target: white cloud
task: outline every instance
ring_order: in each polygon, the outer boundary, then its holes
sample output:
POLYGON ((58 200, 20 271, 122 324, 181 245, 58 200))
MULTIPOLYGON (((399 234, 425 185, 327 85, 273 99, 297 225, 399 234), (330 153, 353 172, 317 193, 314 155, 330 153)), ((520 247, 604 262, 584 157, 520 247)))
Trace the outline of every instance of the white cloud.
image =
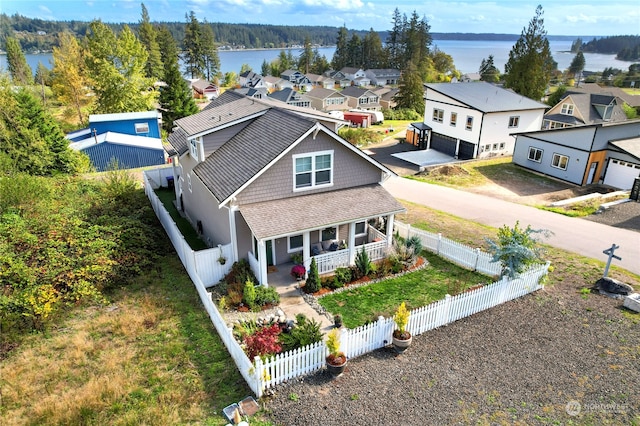
POLYGON ((358 10, 364 7, 366 5, 360 0, 303 0, 303 4, 310 7, 322 7, 331 8, 343 11, 358 10))

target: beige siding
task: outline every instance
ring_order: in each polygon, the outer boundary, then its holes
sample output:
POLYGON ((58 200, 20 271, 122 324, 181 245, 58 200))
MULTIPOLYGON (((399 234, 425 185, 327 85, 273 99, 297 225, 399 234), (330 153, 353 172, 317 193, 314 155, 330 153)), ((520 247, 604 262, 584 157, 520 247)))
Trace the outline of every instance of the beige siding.
POLYGON ((323 132, 319 132, 315 140, 310 136, 298 145, 282 159, 272 166, 238 196, 238 204, 244 204, 306 195, 321 192, 330 191, 380 182, 381 172, 379 168, 359 156, 323 132), (333 179, 333 185, 329 187, 305 191, 293 191, 293 162, 292 155, 327 150, 334 150, 333 179))
POLYGON ((247 258, 247 253, 253 252, 253 239, 251 231, 248 226, 246 222, 239 211, 235 212, 236 229, 236 233, 238 249, 238 255, 239 259, 243 259, 247 258))

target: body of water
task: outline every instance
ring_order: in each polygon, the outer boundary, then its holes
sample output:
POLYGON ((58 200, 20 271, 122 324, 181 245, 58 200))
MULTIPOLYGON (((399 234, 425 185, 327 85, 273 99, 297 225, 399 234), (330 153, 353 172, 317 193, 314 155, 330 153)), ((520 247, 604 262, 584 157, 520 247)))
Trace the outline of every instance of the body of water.
MULTIPOLYGON (((460 40, 434 40, 431 48, 436 48, 452 56, 455 66, 463 73, 469 73, 478 72, 482 59, 486 59, 489 55, 493 55, 495 66, 504 73, 504 66, 508 60, 509 53, 515 43, 514 41, 460 40)), ((269 63, 278 57, 281 49, 262 50, 219 51, 222 72, 239 72, 243 64, 247 64, 256 72, 260 73, 262 64, 265 60, 269 63)), ((585 71, 602 71, 606 68, 612 67, 627 71, 632 62, 628 62, 616 60, 614 55, 585 53, 585 71)), ((575 55, 569 52, 571 47, 571 41, 555 41, 551 40, 550 45, 554 59, 558 64, 558 69, 563 70, 568 68, 575 55)), ((40 62, 48 68, 52 68, 52 54, 29 54, 25 55, 28 62, 34 72, 40 62)), ((336 47, 324 47, 317 50, 331 62, 336 47)), ((300 56, 301 48, 285 49, 285 51, 290 51, 294 57, 300 56)), ((6 56, 0 54, 0 69, 6 69, 6 56)))

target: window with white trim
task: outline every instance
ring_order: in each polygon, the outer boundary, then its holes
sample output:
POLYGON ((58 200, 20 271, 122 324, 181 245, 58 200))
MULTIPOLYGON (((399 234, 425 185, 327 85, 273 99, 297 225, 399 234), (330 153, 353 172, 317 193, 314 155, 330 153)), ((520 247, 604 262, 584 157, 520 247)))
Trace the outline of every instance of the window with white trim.
POLYGON ((433 121, 435 122, 442 123, 443 121, 444 114, 444 110, 434 108, 433 111, 433 121))
POLYGON ((190 142, 190 154, 193 159, 197 161, 199 160, 198 151, 198 143, 197 139, 191 139, 190 142))
POLYGON ((326 228, 321 231, 321 239, 322 241, 331 240, 337 239, 337 228, 335 227, 328 227, 330 228, 326 228))
POLYGON ((192 186, 190 173, 187 173, 187 183, 189 192, 192 192, 192 186))
POLYGON ((293 156, 294 166, 294 190, 300 190, 311 189, 317 187, 328 186, 332 185, 333 169, 333 150, 329 151, 323 151, 310 154, 299 154, 293 156))
POLYGON ((498 144, 496 143, 495 142, 492 146, 492 150, 497 150, 498 148, 498 144))
POLYGON ((560 154, 554 153, 551 166, 555 168, 558 168, 562 170, 566 170, 568 164, 569 158, 569 157, 560 154))
POLYGON ((450 125, 454 127, 457 125, 457 113, 453 112, 451 112, 450 121, 450 125))
POLYGON ((574 105, 572 104, 564 103, 566 104, 562 104, 561 110, 561 114, 569 115, 573 115, 574 105))
POLYGON ((304 235, 301 234, 297 235, 289 236, 287 240, 288 240, 288 253, 297 252, 303 249, 303 236, 304 235))
POLYGON ((466 124, 465 129, 471 131, 473 126, 473 117, 471 116, 467 116, 466 120, 466 124))
POLYGON ((135 132, 136 134, 145 133, 149 133, 149 124, 145 122, 143 123, 136 123, 134 124, 135 128, 135 132))
POLYGON ((503 142, 499 144, 499 149, 501 150, 505 149, 505 143, 503 142))
POLYGON ((364 221, 360 221, 362 222, 356 222, 355 225, 355 235, 358 236, 366 235, 366 222, 364 221))
POLYGON ((543 150, 533 147, 529 147, 528 159, 539 163, 541 160, 543 154, 543 150))
POLYGON ((519 116, 513 116, 509 117, 509 123, 508 127, 511 128, 517 128, 519 125, 519 116))

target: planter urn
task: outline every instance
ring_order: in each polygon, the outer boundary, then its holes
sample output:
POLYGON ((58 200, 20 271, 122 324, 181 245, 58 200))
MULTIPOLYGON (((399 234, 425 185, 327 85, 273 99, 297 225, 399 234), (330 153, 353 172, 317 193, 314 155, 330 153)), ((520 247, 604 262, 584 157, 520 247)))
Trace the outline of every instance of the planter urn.
POLYGON ((339 376, 343 373, 345 368, 347 364, 347 358, 343 356, 343 357, 339 358, 334 361, 327 358, 326 362, 326 366, 327 370, 334 378, 339 376))
POLYGON ((411 345, 412 341, 412 335, 411 337, 410 333, 408 338, 401 338, 395 336, 395 334, 392 338, 392 343, 394 348, 398 354, 402 353, 411 345))

